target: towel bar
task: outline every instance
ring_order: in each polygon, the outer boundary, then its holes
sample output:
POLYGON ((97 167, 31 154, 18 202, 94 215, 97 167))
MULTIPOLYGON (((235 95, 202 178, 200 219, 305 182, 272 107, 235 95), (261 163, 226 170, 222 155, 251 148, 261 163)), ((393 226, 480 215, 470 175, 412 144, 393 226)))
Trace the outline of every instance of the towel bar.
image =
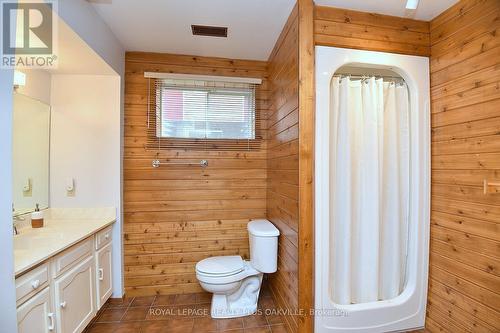
POLYGON ((484 182, 484 194, 489 194, 500 193, 500 182, 487 182, 489 181, 485 179, 484 182))
POLYGON ((194 166, 207 167, 208 165, 208 161, 206 160, 202 160, 199 162, 198 163, 194 162, 161 162, 160 160, 156 159, 157 160, 153 160, 152 163, 153 168, 157 168, 161 166, 161 165, 174 166, 194 166))

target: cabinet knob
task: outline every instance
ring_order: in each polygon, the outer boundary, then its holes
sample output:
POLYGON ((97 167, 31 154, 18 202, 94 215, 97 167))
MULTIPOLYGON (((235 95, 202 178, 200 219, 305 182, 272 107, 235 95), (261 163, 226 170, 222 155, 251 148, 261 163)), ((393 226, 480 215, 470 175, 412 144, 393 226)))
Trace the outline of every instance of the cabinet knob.
POLYGON ((106 240, 109 239, 109 235, 107 232, 104 237, 106 240))
POLYGON ((32 281, 31 285, 33 289, 37 289, 39 287, 40 283, 40 282, 37 278, 37 280, 32 281))
POLYGON ((66 301, 64 301, 60 303, 60 307, 63 308, 65 308, 67 304, 66 301))
POLYGON ((104 273, 102 268, 99 268, 98 271, 98 278, 101 282, 104 278, 104 273))

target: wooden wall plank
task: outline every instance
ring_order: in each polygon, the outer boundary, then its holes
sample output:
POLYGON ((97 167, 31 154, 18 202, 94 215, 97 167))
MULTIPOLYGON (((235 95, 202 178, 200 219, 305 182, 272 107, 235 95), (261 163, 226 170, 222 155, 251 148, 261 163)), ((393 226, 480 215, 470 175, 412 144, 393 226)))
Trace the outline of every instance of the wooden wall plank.
POLYGON ((500 39, 497 32, 500 27, 500 3, 496 0, 462 0, 430 22, 431 47, 432 171, 430 278, 426 328, 432 332, 498 332, 500 328, 500 275, 500 197, 493 195, 483 195, 482 183, 484 179, 493 180, 500 179, 500 83, 500 39))
POLYGON ((271 288, 277 306, 283 311, 287 332, 299 332, 297 318, 291 314, 298 311, 299 292, 297 275, 298 267, 298 240, 299 180, 299 151, 298 66, 298 9, 295 5, 274 47, 269 60, 269 72, 271 91, 269 105, 267 154, 268 170, 267 199, 266 216, 280 229, 278 271, 270 276, 271 288))
POLYGON ((360 12, 330 7, 316 6, 314 10, 314 41, 316 45, 330 46, 406 54, 426 56, 430 55, 430 42, 429 23, 427 22, 390 16, 371 13, 360 12))
POLYGON ((246 225, 250 219, 266 217, 267 179, 267 158, 265 142, 259 151, 206 151, 195 146, 193 150, 149 150, 144 147, 147 141, 147 116, 148 84, 142 73, 146 71, 253 77, 263 78, 263 83, 257 89, 257 111, 261 116, 261 126, 267 127, 268 88, 267 62, 244 60, 139 52, 128 52, 126 56, 125 101, 124 200, 124 223, 125 287, 127 295, 171 294, 202 291, 194 274, 194 266, 197 261, 213 255, 241 255, 248 259, 248 240, 246 225), (151 160, 157 158, 172 162, 208 160, 210 165, 205 168, 193 167, 163 166, 155 170, 151 166, 151 160))

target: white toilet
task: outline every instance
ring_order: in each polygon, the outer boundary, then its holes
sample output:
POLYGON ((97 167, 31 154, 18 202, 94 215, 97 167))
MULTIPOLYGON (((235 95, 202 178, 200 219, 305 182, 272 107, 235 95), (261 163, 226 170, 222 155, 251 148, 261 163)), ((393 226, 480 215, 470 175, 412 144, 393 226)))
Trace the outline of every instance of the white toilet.
POLYGON ((247 226, 249 234, 250 261, 245 261, 239 256, 220 256, 207 258, 196 263, 196 275, 203 289, 213 294, 211 308, 211 318, 230 318, 250 315, 256 312, 259 293, 262 281, 263 273, 274 273, 277 269, 277 250, 279 231, 270 221, 263 219, 250 221, 247 226))

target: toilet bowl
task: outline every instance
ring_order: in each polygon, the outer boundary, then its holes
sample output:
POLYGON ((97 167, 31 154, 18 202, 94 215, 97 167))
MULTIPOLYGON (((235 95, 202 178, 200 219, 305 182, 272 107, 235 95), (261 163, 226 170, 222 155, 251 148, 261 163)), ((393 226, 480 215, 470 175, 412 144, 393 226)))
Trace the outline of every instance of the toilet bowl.
POLYGON ((213 294, 211 308, 211 317, 216 318, 229 318, 247 316, 256 312, 258 299, 264 273, 274 273, 277 268, 277 245, 279 230, 268 220, 261 219, 248 222, 248 228, 250 247, 250 260, 244 260, 239 256, 219 256, 206 258, 196 264, 196 276, 201 286, 204 290, 213 294))

